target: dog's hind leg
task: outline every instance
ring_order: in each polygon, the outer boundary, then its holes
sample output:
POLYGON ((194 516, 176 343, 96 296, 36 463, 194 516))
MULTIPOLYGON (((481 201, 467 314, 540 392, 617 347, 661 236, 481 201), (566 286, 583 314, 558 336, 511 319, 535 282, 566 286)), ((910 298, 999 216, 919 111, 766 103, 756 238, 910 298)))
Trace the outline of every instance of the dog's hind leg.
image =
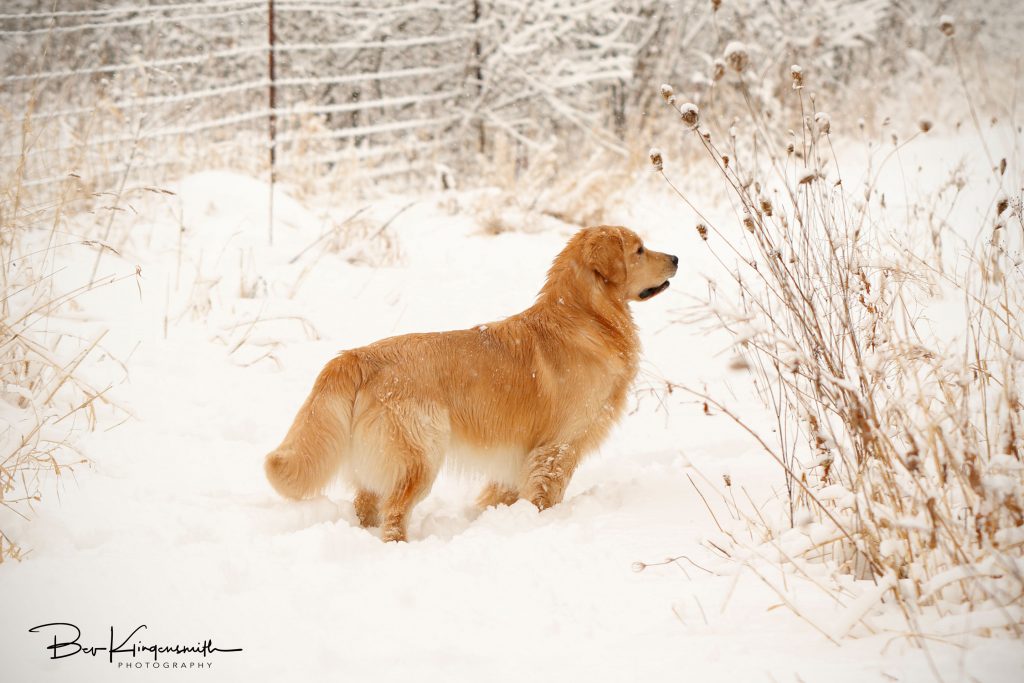
POLYGON ((438 473, 443 455, 443 421, 437 412, 417 406, 392 406, 391 427, 387 441, 385 457, 395 474, 391 491, 384 496, 380 509, 382 541, 405 541, 407 536, 407 523, 412 508, 428 494, 438 473))
POLYGON ((417 463, 408 467, 392 492, 385 498, 382 508, 381 538, 385 542, 406 540, 408 518, 413 507, 428 494, 436 474, 436 469, 431 469, 424 463, 417 463))
POLYGON ((526 481, 522 491, 522 497, 531 501, 539 510, 543 510, 562 501, 565 491, 578 462, 580 451, 576 445, 569 443, 561 443, 539 447, 532 450, 527 459, 527 470, 526 481))
POLYGON ((499 505, 505 505, 509 506, 515 503, 520 497, 518 489, 502 484, 491 482, 485 486, 478 497, 476 502, 478 507, 482 509, 499 505))
POLYGON ((354 502, 355 511, 361 527, 365 528, 378 526, 379 522, 379 515, 378 511, 379 499, 378 495, 366 489, 361 489, 357 492, 354 502))

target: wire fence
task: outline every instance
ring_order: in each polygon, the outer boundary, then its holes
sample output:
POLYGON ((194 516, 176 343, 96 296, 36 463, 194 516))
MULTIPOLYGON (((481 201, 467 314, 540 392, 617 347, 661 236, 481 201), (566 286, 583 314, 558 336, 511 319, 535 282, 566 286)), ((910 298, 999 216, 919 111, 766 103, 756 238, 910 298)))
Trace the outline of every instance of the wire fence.
POLYGON ((523 37, 525 4, 499 0, 429 0, 411 1, 222 0, 95 6, 95 2, 64 2, 57 11, 36 11, 28 0, 13 0, 26 11, 0 13, 0 52, 5 64, 0 82, 4 105, 0 113, 0 171, 11 187, 32 188, 35 203, 105 191, 127 174, 134 182, 159 184, 194 169, 220 165, 294 184, 332 178, 350 182, 430 182, 434 171, 483 152, 494 135, 504 135, 526 151, 547 133, 530 107, 545 106, 573 128, 613 147, 615 141, 605 133, 609 108, 588 106, 596 87, 604 101, 631 75, 636 17, 610 1, 559 0, 546 3, 530 19, 532 31, 550 31, 556 22, 572 31, 523 37), (585 51, 583 62, 560 58, 558 50, 585 51))
POLYGON ((352 174, 389 164, 395 174, 420 170, 443 150, 444 129, 457 125, 459 117, 450 114, 464 91, 469 39, 461 27, 407 27, 403 34, 365 40, 358 21, 329 21, 334 40, 308 40, 329 34, 323 26, 308 30, 319 5, 286 2, 216 0, 212 2, 0 15, 0 40, 7 42, 7 73, 0 80, 9 103, 0 165, 6 177, 18 179, 20 186, 61 193, 102 191, 126 172, 142 182, 160 181, 202 165, 223 164, 253 173, 269 172, 271 149, 278 180, 301 181, 345 165, 352 174), (445 66, 387 68, 390 53, 401 52, 406 63, 419 50, 418 62, 445 66))

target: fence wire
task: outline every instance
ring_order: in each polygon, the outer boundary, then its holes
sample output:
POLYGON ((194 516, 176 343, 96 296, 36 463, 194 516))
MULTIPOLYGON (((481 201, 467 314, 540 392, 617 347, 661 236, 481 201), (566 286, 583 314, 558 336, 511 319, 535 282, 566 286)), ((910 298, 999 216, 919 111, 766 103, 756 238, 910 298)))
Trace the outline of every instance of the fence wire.
POLYGON ((0 18, 0 53, 3 57, 0 168, 7 185, 33 189, 39 202, 76 192, 85 195, 103 191, 128 172, 137 183, 160 184, 195 169, 224 166, 256 175, 273 173, 277 180, 304 184, 329 177, 378 183, 414 172, 424 174, 485 153, 491 136, 499 134, 535 150, 542 125, 527 109, 540 103, 577 131, 602 128, 606 108, 590 106, 593 92, 622 83, 630 74, 633 49, 627 33, 636 16, 618 13, 612 0, 549 0, 524 39, 522 6, 488 0, 361 1, 267 0, 215 0, 210 2, 112 3, 107 8, 82 0, 67 0, 55 11, 42 11, 32 0, 12 0, 0 18), (559 50, 588 57, 580 63, 559 55, 559 50), (565 31, 552 33, 556 19, 565 31))

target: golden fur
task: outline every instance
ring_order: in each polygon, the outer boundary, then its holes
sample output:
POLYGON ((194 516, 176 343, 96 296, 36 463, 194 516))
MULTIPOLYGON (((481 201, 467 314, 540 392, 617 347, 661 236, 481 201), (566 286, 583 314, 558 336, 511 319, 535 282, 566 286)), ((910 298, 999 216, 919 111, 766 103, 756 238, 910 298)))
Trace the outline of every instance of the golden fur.
POLYGON ((266 457, 265 472, 273 487, 286 498, 301 499, 320 492, 339 471, 356 488, 355 509, 362 527, 381 525, 383 540, 405 540, 408 513, 428 492, 445 459, 488 474, 491 480, 479 498, 480 505, 510 504, 522 496, 542 510, 559 502, 579 461, 600 443, 623 411, 627 391, 638 369, 639 341, 628 303, 650 298, 667 287, 679 261, 673 256, 644 249, 640 238, 627 228, 604 226, 579 231, 556 258, 533 307, 501 321, 466 330, 397 336, 339 354, 326 365, 280 446, 266 457))

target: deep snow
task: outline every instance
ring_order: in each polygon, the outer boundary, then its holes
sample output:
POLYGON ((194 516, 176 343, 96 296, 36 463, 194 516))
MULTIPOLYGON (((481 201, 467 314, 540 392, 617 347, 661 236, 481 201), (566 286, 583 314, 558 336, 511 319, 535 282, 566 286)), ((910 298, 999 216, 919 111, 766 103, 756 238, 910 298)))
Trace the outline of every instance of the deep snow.
MULTIPOLYGON (((650 247, 681 255, 681 271, 667 292, 634 308, 646 351, 631 411, 603 447, 580 468, 562 504, 540 514, 526 502, 477 514, 471 506, 479 481, 446 474, 413 513, 408 544, 386 544, 356 525, 350 494, 341 487, 316 500, 296 504, 276 498, 262 476, 262 456, 278 443, 321 365, 337 351, 398 333, 466 327, 503 317, 530 305, 548 265, 573 228, 486 235, 468 211, 469 195, 381 198, 363 215, 378 224, 415 201, 391 226, 401 253, 397 263, 374 265, 312 250, 294 264, 287 263, 326 227, 366 204, 332 197, 304 205, 279 190, 274 248, 266 246, 266 186, 255 180, 211 171, 175 185, 177 196, 143 200, 120 257, 104 257, 102 272, 125 273, 142 266, 141 288, 130 280, 91 294, 81 302, 90 326, 111 328, 104 348, 128 366, 127 376, 112 395, 134 415, 129 421, 111 413, 81 444, 93 464, 49 487, 31 522, 9 527, 33 549, 25 561, 0 567, 4 598, 0 634, 4 681, 103 681, 127 675, 173 677, 177 670, 123 672, 100 655, 48 660, 47 638, 27 629, 47 622, 72 622, 83 630, 83 644, 105 644, 112 625, 120 637, 146 623, 145 642, 190 643, 207 638, 243 652, 214 654, 210 671, 189 673, 205 680, 602 680, 931 681, 926 655, 910 645, 890 613, 875 615, 876 636, 859 627, 838 646, 794 614, 754 572, 716 558, 700 541, 716 532, 715 523, 690 480, 697 481, 719 515, 726 514, 709 490, 728 472, 735 488, 762 502, 783 482, 771 462, 723 415, 706 416, 698 403, 665 390, 661 378, 713 390, 760 427, 771 428, 740 376, 727 371, 726 339, 697 327, 674 323, 688 299, 706 286, 697 273, 712 271, 685 207, 658 191, 648 191, 616 216, 645 236, 650 247), (691 559, 635 571, 634 565, 681 555, 691 559)), ((1006 635, 985 639, 958 637, 930 644, 929 653, 945 680, 1017 680, 1024 671, 1024 648, 1006 635)), ((812 584, 766 564, 758 570, 826 631, 844 612, 812 584)), ((67 256, 59 278, 69 283, 88 275, 93 259, 67 256)), ((90 370, 124 378, 119 364, 108 359, 90 370)))

